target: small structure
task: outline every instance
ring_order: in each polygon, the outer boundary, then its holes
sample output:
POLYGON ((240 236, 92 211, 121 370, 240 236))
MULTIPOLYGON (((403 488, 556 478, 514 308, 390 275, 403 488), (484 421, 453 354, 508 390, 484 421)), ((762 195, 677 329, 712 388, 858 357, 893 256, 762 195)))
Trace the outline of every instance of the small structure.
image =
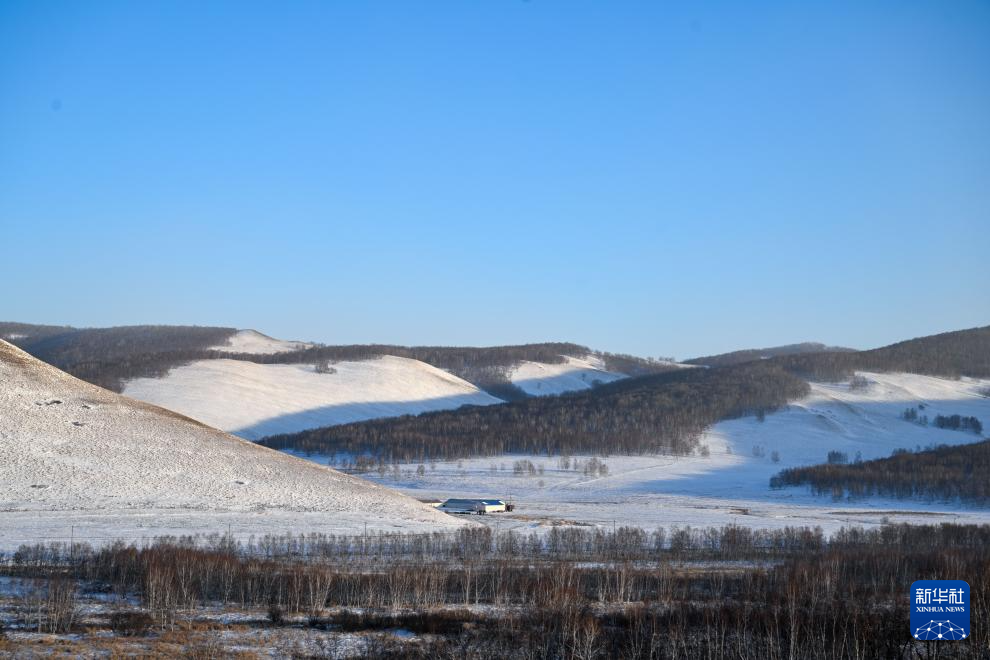
POLYGON ((446 500, 441 507, 446 512, 450 513, 471 514, 469 513, 482 514, 502 512, 507 510, 506 504, 503 500, 491 499, 459 499, 455 498, 446 500))
POLYGON ((432 498, 427 498, 425 499, 420 499, 419 501, 435 508, 440 508, 444 501, 438 499, 432 498))

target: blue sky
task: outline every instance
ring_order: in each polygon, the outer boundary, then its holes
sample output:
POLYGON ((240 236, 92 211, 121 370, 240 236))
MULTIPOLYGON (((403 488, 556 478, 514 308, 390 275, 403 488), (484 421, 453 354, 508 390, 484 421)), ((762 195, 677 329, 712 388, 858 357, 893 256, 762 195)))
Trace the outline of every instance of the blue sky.
POLYGON ((932 332, 990 324, 990 3, 957 1, 708 3, 610 0, 439 0, 290 2, 62 2, 2 0, 0 9, 0 319, 95 326, 143 323, 213 324, 256 328, 277 336, 337 343, 493 344, 565 339, 608 350, 679 357, 810 339, 865 348, 932 332))

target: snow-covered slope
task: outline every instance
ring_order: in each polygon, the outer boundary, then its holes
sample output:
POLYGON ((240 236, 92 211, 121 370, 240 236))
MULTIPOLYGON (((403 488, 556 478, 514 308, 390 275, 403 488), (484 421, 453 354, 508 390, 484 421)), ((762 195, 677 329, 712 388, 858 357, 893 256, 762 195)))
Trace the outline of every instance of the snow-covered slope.
POLYGON ((607 371, 599 358, 592 356, 581 358, 564 356, 565 361, 558 364, 550 364, 527 361, 522 362, 510 371, 509 376, 512 383, 531 396, 553 395, 590 388, 596 385, 611 382, 625 377, 624 374, 607 371))
MULTIPOLYGON (((922 426, 902 419, 904 409, 925 405, 919 414, 975 416, 990 428, 990 398, 981 395, 990 382, 965 378, 956 380, 901 373, 862 373, 870 384, 866 389, 852 389, 848 383, 814 383, 810 394, 761 420, 753 416, 719 422, 705 432, 700 445, 708 449, 690 456, 606 456, 607 473, 585 474, 581 468, 593 457, 570 457, 567 470, 558 458, 523 456, 492 457, 441 463, 421 476, 408 468, 400 480, 369 475, 415 496, 470 497, 511 494, 518 502, 518 525, 564 520, 602 525, 627 524, 644 526, 737 524, 758 527, 820 525, 831 531, 848 524, 879 524, 885 519, 915 522, 947 520, 990 522, 990 511, 937 502, 877 499, 838 502, 811 494, 806 488, 770 489, 768 480, 783 468, 826 463, 829 451, 844 452, 850 460, 886 457, 899 448, 914 450, 936 444, 963 444, 981 441, 977 434, 922 426), (513 471, 513 462, 518 459, 531 460, 541 468, 536 476, 513 471)), ((514 519, 512 515, 499 518, 504 529, 514 519)))
MULTIPOLYGON (((302 516, 313 527, 358 531, 367 523, 374 528, 433 528, 459 525, 457 521, 392 490, 247 442, 182 416, 90 385, 39 361, 6 342, 0 342, 0 545, 12 542, 12 533, 24 535, 24 524, 38 525, 40 530, 84 514, 120 527, 137 518, 150 525, 157 516, 173 517, 184 513, 197 519, 197 529, 217 520, 236 524, 245 517, 294 529, 302 516)), ((179 530, 191 525, 178 523, 179 530)))
POLYGON ((894 449, 904 448, 912 451, 932 445, 944 444, 951 445, 977 442, 982 438, 974 433, 925 426, 902 419, 905 409, 924 407, 918 412, 932 420, 938 415, 973 416, 990 423, 990 399, 979 393, 988 386, 986 381, 965 378, 955 380, 905 373, 860 373, 868 385, 863 388, 852 388, 849 383, 812 383, 810 395, 765 418, 764 422, 752 417, 726 421, 716 425, 706 436, 715 448, 723 442, 736 454, 743 457, 748 470, 755 470, 754 481, 759 484, 784 467, 826 463, 828 451, 844 452, 852 461, 858 455, 864 460, 889 456, 894 449), (774 450, 779 454, 779 464, 772 461, 774 450))
POLYGON ((228 340, 227 344, 213 347, 212 350, 231 353, 258 354, 272 354, 304 349, 310 347, 308 343, 297 341, 288 341, 273 338, 251 329, 239 330, 239 331, 228 340))
POLYGON ((123 391, 126 395, 176 411, 210 425, 249 439, 362 420, 454 408, 467 404, 486 405, 501 402, 466 381, 420 361, 391 356, 376 359, 333 364, 333 373, 317 373, 313 365, 261 364, 232 360, 204 360, 174 369, 164 378, 137 379, 128 383, 123 391))

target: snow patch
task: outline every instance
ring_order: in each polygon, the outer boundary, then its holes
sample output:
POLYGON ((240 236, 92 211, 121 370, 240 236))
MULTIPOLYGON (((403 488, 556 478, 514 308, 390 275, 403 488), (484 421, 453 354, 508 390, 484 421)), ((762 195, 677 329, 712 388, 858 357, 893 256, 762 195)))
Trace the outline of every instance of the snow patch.
POLYGON ((587 389, 597 385, 611 382, 627 377, 623 374, 607 371, 602 360, 596 356, 588 356, 584 358, 577 358, 570 356, 564 356, 564 362, 557 364, 551 364, 528 361, 523 361, 510 372, 509 377, 512 383, 531 396, 557 395, 562 393, 587 389))
POLYGON ((167 408, 248 439, 370 419, 456 408, 465 405, 488 405, 502 402, 452 374, 417 360, 391 356, 376 359, 334 363, 332 373, 318 373, 312 364, 264 364, 224 359, 199 361, 173 369, 166 377, 136 379, 126 384, 123 394, 167 408))
POLYGON ((297 341, 289 341, 276 339, 263 334, 255 330, 240 330, 228 340, 227 344, 210 348, 219 352, 254 354, 273 354, 301 350, 311 347, 313 344, 297 341))

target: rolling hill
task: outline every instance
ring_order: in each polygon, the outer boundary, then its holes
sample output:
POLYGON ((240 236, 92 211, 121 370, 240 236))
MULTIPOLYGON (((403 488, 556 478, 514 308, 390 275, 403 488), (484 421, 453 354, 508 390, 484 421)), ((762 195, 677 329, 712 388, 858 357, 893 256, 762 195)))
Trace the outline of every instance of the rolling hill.
MULTIPOLYGON (((977 433, 926 426, 903 419, 905 408, 923 406, 930 417, 960 414, 990 421, 990 398, 982 394, 990 385, 988 380, 942 378, 913 374, 859 372, 865 384, 815 383, 803 394, 772 413, 731 418, 713 424, 699 435, 695 451, 681 455, 669 453, 625 455, 619 452, 576 452, 564 457, 529 452, 437 461, 419 475, 412 464, 380 471, 371 463, 365 476, 415 496, 476 497, 492 493, 510 495, 519 502, 519 521, 501 520, 503 530, 513 524, 527 531, 533 524, 560 525, 569 520, 581 525, 652 527, 730 525, 777 529, 792 526, 820 526, 830 533, 851 525, 879 525, 891 522, 969 522, 982 524, 990 521, 990 508, 979 496, 986 493, 986 477, 979 470, 987 462, 988 448, 977 433), (825 471, 812 468, 808 480, 802 467, 826 463, 830 451, 847 456, 848 463, 825 471), (874 497, 832 500, 833 483, 874 497), (799 469, 785 484, 798 487, 770 488, 771 479, 783 470, 799 469), (933 469, 934 458, 941 465, 932 476, 945 480, 943 488, 926 488, 925 472, 933 469), (892 464, 895 469, 882 480, 869 473, 892 464), (938 457, 924 448, 945 444, 938 457), (906 487, 914 497, 900 500, 899 490, 906 487), (912 452, 882 461, 901 448, 912 452), (824 496, 814 492, 824 486, 824 496)), ((315 445, 310 460, 333 461, 315 445)), ((361 426, 376 426, 390 423, 385 420, 361 426)))
POLYGON ((316 427, 472 405, 489 405, 500 401, 464 380, 420 361, 392 356, 383 356, 375 359, 339 362, 321 373, 308 364, 263 364, 247 361, 227 359, 202 360, 174 368, 163 378, 142 378, 126 382, 123 394, 182 413, 207 424, 252 440, 268 435, 294 432, 316 427))
MULTIPOLYGON (((390 459, 409 460, 496 455, 507 452, 542 454, 575 453, 630 454, 662 451, 680 453, 692 450, 705 427, 734 416, 772 411, 806 396, 811 383, 850 381, 855 372, 902 373, 950 378, 990 376, 990 328, 977 328, 910 340, 868 351, 793 354, 704 369, 683 369, 647 376, 623 379, 589 390, 556 397, 528 399, 489 407, 429 413, 423 415, 350 424, 269 438, 265 442, 276 448, 330 454, 337 451, 370 453, 390 459)), ((901 402, 898 393, 891 389, 890 402, 901 402)))
POLYGON ((486 347, 363 345, 333 346, 272 338, 255 330, 191 326, 132 326, 86 329, 7 322, 0 324, 0 335, 42 360, 93 384, 180 412, 202 422, 249 439, 371 419, 458 408, 463 405, 487 405, 590 388, 634 375, 677 369, 672 364, 629 356, 595 352, 577 344, 555 343, 486 347))
POLYGON ((750 361, 790 355, 796 355, 808 353, 852 352, 856 349, 833 346, 828 346, 822 343, 812 342, 801 343, 758 349, 746 349, 720 354, 690 359, 683 363, 699 366, 717 367, 744 363, 750 361))
POLYGON ((255 445, 159 407, 125 397, 78 380, 34 358, 6 342, 0 341, 0 484, 0 528, 5 544, 32 529, 40 535, 51 534, 50 526, 86 519, 90 525, 181 529, 219 528, 220 523, 239 527, 247 520, 264 519, 269 530, 282 522, 298 527, 303 520, 308 527, 355 531, 367 524, 384 529, 433 529, 457 526, 459 522, 392 490, 255 445))

